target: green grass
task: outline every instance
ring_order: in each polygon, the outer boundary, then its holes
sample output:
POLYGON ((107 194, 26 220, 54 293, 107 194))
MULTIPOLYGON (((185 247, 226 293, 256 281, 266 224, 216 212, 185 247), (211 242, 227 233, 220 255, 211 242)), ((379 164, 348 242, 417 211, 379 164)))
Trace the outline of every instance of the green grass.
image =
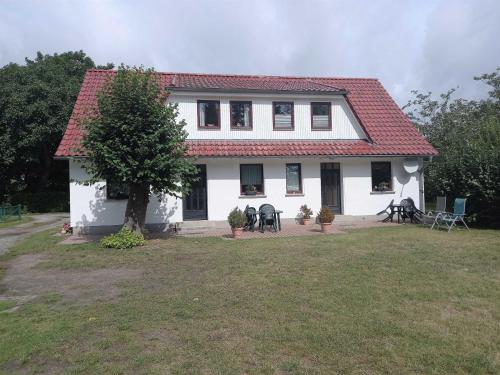
POLYGON ((479 230, 444 233, 410 225, 359 230, 341 235, 231 241, 216 238, 204 239, 180 238, 150 241, 145 247, 129 250, 101 249, 91 244, 64 246, 55 244, 61 239, 48 232, 38 234, 20 244, 1 259, 4 270, 22 254, 39 253, 46 257, 34 269, 41 271, 69 273, 116 267, 143 270, 143 278, 121 282, 122 294, 119 298, 91 302, 84 300, 71 301, 51 292, 25 304, 14 313, 0 313, 0 371, 84 374, 112 373, 155 374, 313 374, 350 373, 420 373, 433 374, 500 373, 500 232, 479 230))
POLYGON ((30 216, 23 215, 20 220, 17 216, 13 217, 8 217, 0 221, 0 229, 3 228, 12 227, 21 224, 27 223, 33 220, 30 216))
POLYGON ((5 301, 0 300, 0 312, 10 309, 16 306, 16 302, 14 301, 5 300, 5 301))

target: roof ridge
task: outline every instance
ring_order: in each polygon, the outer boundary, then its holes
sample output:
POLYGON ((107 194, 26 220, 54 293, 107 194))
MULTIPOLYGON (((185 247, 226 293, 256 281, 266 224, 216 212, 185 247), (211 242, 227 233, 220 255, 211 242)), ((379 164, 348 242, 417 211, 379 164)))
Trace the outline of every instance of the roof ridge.
MULTIPOLYGON (((167 72, 155 71, 155 73, 165 75, 173 76, 178 75, 187 76, 212 77, 236 77, 241 78, 270 79, 303 79, 315 81, 315 83, 320 83, 314 80, 367 80, 380 81, 376 78, 370 77, 351 77, 329 76, 319 76, 297 75, 277 75, 255 74, 247 74, 225 73, 210 73, 188 72, 167 72)), ((92 68, 87 71, 110 73, 116 73, 117 69, 102 69, 92 68)))

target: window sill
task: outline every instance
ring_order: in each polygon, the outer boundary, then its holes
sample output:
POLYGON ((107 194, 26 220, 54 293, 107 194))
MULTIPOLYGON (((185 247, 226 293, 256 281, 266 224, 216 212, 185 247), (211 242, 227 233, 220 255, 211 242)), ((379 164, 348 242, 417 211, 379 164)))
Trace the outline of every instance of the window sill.
POLYGON ((373 191, 369 193, 372 195, 376 195, 391 194, 395 194, 395 191, 373 191))
POLYGON ((251 128, 239 127, 232 127, 229 129, 236 131, 251 131, 254 129, 250 127, 251 128))
POLYGON ((249 199, 263 198, 267 198, 267 195, 263 194, 258 194, 254 195, 240 195, 239 198, 242 199, 248 198, 249 199))
POLYGON ((199 126, 198 129, 199 130, 205 131, 203 130, 212 131, 216 131, 221 130, 221 127, 205 127, 199 126))
POLYGON ((302 197, 306 195, 303 193, 291 193, 293 194, 288 193, 284 195, 286 196, 284 197, 302 197))

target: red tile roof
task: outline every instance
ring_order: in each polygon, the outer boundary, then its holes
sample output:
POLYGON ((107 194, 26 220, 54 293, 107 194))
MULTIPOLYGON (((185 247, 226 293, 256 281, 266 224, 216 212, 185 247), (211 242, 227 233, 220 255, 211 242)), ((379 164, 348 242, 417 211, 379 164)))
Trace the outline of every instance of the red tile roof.
MULTIPOLYGON (((390 96, 378 80, 361 78, 274 77, 264 76, 222 75, 179 73, 160 73, 162 84, 172 89, 199 90, 256 90, 265 91, 345 94, 347 101, 371 141, 327 140, 323 141, 303 140, 296 141, 270 140, 261 141, 249 140, 188 140, 190 154, 202 157, 232 157, 285 156, 344 155, 348 156, 365 155, 395 156, 399 155, 428 156, 437 154, 436 150, 424 139, 390 96)), ((97 92, 116 72, 107 70, 89 70, 86 74, 65 133, 56 152, 56 157, 85 156, 79 145, 83 135, 82 131, 77 122, 84 117, 87 110, 95 108, 97 92)))

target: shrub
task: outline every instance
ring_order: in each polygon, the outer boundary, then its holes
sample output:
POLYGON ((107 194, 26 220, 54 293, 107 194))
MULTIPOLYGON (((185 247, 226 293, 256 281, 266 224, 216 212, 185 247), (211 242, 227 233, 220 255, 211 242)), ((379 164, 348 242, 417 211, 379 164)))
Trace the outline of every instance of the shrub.
POLYGON ((334 220, 335 216, 331 210, 327 207, 322 207, 318 215, 318 219, 320 223, 330 223, 334 220))
POLYGON ((300 211, 303 219, 310 219, 313 213, 312 209, 308 208, 309 207, 305 204, 300 207, 300 211))
POLYGON ((229 213, 228 217, 228 221, 231 228, 241 228, 245 225, 247 220, 246 216, 243 211, 242 211, 237 207, 236 207, 229 213))
POLYGON ((101 239, 100 244, 101 246, 106 248, 125 249, 145 245, 145 240, 142 234, 135 233, 130 230, 126 228, 122 228, 118 233, 112 234, 105 237, 101 239))
POLYGON ((24 212, 42 213, 49 212, 69 212, 69 192, 46 191, 46 192, 33 193, 27 192, 21 192, 13 194, 5 199, 4 205, 8 204, 13 205, 21 204, 24 212))

